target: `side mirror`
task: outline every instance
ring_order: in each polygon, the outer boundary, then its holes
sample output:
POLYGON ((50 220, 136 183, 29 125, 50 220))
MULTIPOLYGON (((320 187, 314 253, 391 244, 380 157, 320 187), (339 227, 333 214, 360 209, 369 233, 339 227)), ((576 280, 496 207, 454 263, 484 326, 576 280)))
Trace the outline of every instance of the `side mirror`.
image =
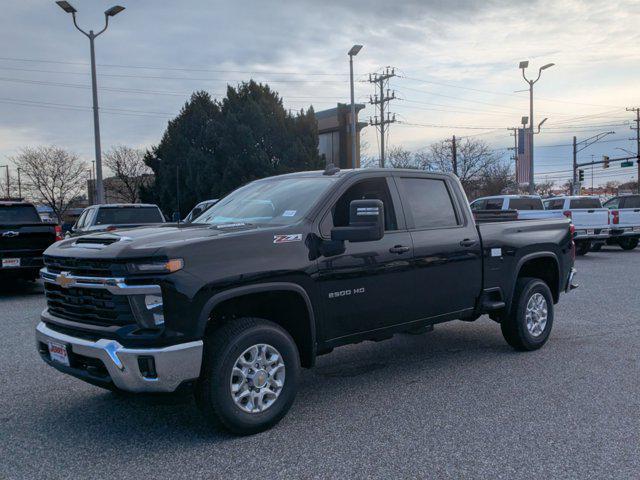
POLYGON ((180 213, 176 211, 177 212, 173 212, 172 216, 172 220, 174 223, 178 223, 180 220, 180 213))
POLYGON ((337 240, 355 242, 362 242, 379 240, 383 238, 384 234, 384 206, 381 200, 367 199, 365 200, 353 200, 350 204, 349 227, 334 227, 331 231, 331 240, 337 240))

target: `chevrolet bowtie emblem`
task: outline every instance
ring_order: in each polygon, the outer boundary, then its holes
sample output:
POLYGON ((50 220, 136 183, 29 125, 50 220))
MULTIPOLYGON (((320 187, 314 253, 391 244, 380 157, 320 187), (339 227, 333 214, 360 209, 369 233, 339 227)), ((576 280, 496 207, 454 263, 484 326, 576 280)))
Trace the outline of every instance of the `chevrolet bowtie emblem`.
POLYGON ((55 283, 64 288, 68 288, 74 285, 75 283, 75 279, 70 277, 68 272, 62 272, 56 276, 55 283))
POLYGON ((2 235, 4 237, 9 237, 9 238, 18 236, 19 234, 19 232, 13 231, 5 231, 7 232, 3 232, 2 235))

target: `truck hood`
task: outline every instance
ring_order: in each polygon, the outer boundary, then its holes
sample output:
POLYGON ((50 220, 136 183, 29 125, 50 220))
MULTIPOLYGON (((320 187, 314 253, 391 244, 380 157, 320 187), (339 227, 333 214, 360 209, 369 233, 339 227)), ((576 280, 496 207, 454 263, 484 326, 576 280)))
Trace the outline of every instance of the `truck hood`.
POLYGON ((91 234, 67 239, 56 244, 45 251, 45 255, 84 258, 125 258, 146 257, 160 254, 161 249, 167 252, 209 241, 219 237, 240 236, 250 234, 258 230, 264 231, 265 227, 248 224, 230 224, 214 226, 199 224, 178 225, 174 224, 166 224, 161 226, 157 225, 152 226, 91 234))

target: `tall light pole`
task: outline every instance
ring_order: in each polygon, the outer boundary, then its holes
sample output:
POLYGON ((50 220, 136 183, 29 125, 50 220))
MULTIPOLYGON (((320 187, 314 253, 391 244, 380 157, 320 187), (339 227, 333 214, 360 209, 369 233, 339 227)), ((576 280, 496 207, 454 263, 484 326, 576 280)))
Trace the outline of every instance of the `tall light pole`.
MULTIPOLYGON (((529 62, 527 61, 521 61, 519 67, 522 71, 522 75, 524 79, 529 85, 530 108, 529 123, 529 140, 530 174, 529 191, 530 195, 535 193, 534 173, 534 164, 533 151, 534 153, 533 142, 534 134, 533 127, 534 123, 533 108, 533 85, 540 79, 542 71, 555 65, 554 63, 547 64, 539 68, 538 76, 535 80, 526 78, 525 69, 528 68, 529 62)), ((539 125, 541 126, 544 121, 539 125)))
POLYGON ((353 57, 356 56, 363 47, 362 45, 353 45, 348 52, 350 69, 350 86, 351 108, 351 132, 352 154, 352 166, 356 167, 356 154, 357 150, 356 139, 357 132, 356 128, 356 113, 355 109, 354 86, 353 61, 353 57))
POLYGON ((100 204, 104 203, 104 192, 102 172, 102 167, 99 120, 95 54, 94 42, 96 38, 104 32, 108 27, 109 18, 116 15, 126 8, 117 5, 108 9, 104 12, 105 18, 105 23, 104 28, 96 33, 92 29, 87 33, 78 26, 76 19, 77 10, 66 1, 62 0, 56 2, 65 12, 72 15, 74 26, 89 39, 90 43, 91 70, 92 80, 93 111, 94 123, 95 151, 96 173, 96 203, 100 204))

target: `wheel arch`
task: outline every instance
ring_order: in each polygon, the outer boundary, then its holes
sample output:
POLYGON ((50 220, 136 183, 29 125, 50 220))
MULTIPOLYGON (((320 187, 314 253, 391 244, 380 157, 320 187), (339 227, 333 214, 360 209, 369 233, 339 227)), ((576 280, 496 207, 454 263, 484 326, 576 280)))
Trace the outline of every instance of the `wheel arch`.
POLYGON ((517 263, 510 296, 510 302, 512 302, 518 278, 525 277, 532 277, 540 279, 546 283, 551 291, 554 303, 558 302, 561 289, 561 271, 558 257, 552 252, 536 252, 523 256, 517 263))
POLYGON ((222 291, 212 296, 205 304, 199 316, 199 334, 204 337, 207 329, 227 319, 215 317, 219 314, 224 317, 226 312, 237 312, 239 316, 255 316, 273 321, 288 331, 294 340, 299 350, 302 367, 312 367, 315 363, 317 345, 316 338, 316 322, 312 303, 308 294, 305 289, 296 283, 284 282, 269 282, 264 283, 241 286, 222 291), (301 323, 296 322, 298 313, 305 313, 301 323), (284 299, 294 303, 283 304, 284 299))

